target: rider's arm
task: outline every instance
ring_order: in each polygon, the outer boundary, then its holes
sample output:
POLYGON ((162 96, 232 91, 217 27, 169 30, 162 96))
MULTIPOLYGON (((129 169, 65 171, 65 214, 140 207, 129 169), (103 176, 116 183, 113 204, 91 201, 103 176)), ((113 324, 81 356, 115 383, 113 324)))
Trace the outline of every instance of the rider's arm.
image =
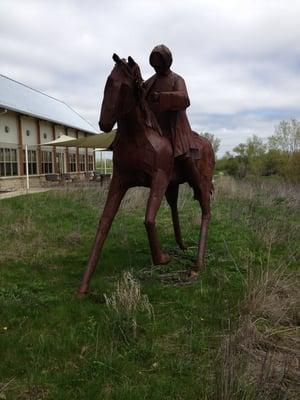
POLYGON ((190 103, 185 83, 182 77, 177 76, 175 82, 173 91, 165 92, 160 92, 159 95, 158 100, 160 111, 172 111, 183 110, 189 107, 190 103))

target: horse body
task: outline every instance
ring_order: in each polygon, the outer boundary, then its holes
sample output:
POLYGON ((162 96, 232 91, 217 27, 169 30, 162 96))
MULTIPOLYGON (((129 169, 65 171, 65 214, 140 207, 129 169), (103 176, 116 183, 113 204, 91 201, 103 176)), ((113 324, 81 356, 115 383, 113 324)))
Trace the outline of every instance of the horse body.
POLYGON ((114 175, 122 174, 124 182, 126 180, 130 187, 139 186, 151 187, 152 179, 156 176, 158 171, 164 171, 168 176, 172 172, 173 156, 171 144, 166 138, 160 135, 155 130, 144 125, 143 127, 134 125, 124 121, 124 124, 118 122, 118 131, 112 147, 113 151, 113 155, 114 175))
POLYGON ((212 148, 209 142, 198 135, 196 139, 202 154, 200 160, 195 160, 197 169, 201 172, 195 182, 190 179, 189 171, 184 169, 179 161, 174 161, 172 145, 168 139, 162 135, 153 114, 149 110, 140 91, 142 79, 138 65, 130 57, 127 63, 114 54, 113 58, 117 62, 106 83, 99 124, 102 131, 109 131, 113 128, 114 122, 118 122, 118 131, 112 146, 113 150, 113 162, 114 170, 105 206, 99 224, 88 262, 78 293, 79 298, 88 291, 90 280, 100 256, 103 245, 123 197, 128 189, 135 186, 144 186, 150 188, 144 221, 148 237, 152 258, 154 264, 165 264, 170 261, 170 257, 162 252, 156 231, 155 217, 165 195, 171 209, 173 224, 176 241, 181 248, 185 248, 182 240, 178 216, 177 203, 179 184, 187 181, 193 187, 195 198, 199 200, 202 210, 202 218, 197 259, 193 268, 196 271, 202 268, 203 264, 207 231, 210 214, 210 195, 212 188, 212 174, 214 166, 214 157, 212 148))

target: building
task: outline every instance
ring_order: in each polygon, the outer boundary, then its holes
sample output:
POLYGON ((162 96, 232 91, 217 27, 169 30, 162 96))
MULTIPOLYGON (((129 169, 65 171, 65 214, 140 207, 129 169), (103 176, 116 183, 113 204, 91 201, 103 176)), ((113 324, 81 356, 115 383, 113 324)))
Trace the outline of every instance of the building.
POLYGON ((31 186, 38 186, 42 184, 47 174, 68 173, 80 179, 84 177, 84 172, 95 170, 95 154, 94 149, 47 146, 42 145, 58 138, 63 134, 75 138, 80 138, 99 133, 91 124, 65 103, 16 81, 0 74, 0 190, 4 190, 25 187, 26 178, 25 149, 26 144, 28 151, 28 167, 31 186))

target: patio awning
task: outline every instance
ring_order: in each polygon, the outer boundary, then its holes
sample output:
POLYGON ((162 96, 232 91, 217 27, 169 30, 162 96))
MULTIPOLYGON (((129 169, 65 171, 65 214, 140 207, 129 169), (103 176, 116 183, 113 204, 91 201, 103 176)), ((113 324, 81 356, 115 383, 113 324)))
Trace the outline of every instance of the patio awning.
POLYGON ((66 142, 74 141, 74 138, 66 135, 61 135, 60 137, 50 142, 44 143, 40 145, 45 146, 50 145, 52 146, 54 145, 61 146, 63 142, 64 147, 66 142))
POLYGON ((109 149, 111 145, 115 138, 116 130, 114 130, 108 133, 103 133, 92 135, 85 137, 77 139, 64 135, 57 139, 47 143, 43 143, 42 146, 58 146, 69 147, 92 148, 99 148, 104 150, 109 149))

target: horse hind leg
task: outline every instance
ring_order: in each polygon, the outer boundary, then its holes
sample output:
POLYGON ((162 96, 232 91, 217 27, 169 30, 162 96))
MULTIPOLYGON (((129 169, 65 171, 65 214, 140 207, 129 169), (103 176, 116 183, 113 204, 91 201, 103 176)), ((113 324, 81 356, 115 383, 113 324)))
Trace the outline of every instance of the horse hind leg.
POLYGON ((212 184, 207 177, 202 177, 199 187, 195 192, 196 195, 199 200, 200 205, 202 213, 201 220, 199 240, 198 247, 197 258, 192 268, 193 271, 197 273, 204 268, 204 259, 206 247, 207 237, 209 222, 211 217, 210 200, 210 196, 212 188, 212 184))
POLYGON ((174 231, 175 239, 180 249, 184 250, 187 248, 184 244, 182 238, 180 225, 179 221, 178 210, 177 204, 178 198, 179 185, 175 184, 169 186, 166 191, 166 198, 171 210, 173 226, 174 231))
POLYGON ((144 221, 148 237, 152 258, 154 265, 160 265, 167 264, 171 259, 169 255, 162 252, 158 238, 156 228, 155 219, 163 198, 165 194, 168 182, 168 178, 159 173, 153 180, 150 191, 149 199, 148 199, 145 217, 145 221, 144 221))
POLYGON ((194 199, 198 201, 200 205, 202 213, 198 246, 197 257, 192 269, 193 272, 197 273, 204 268, 204 260, 206 245, 208 229, 210 219, 211 215, 210 208, 210 195, 213 187, 212 184, 211 174, 207 170, 207 174, 204 174, 201 169, 196 162, 189 158, 190 159, 185 160, 184 165, 183 165, 189 185, 193 188, 194 194, 194 199))

